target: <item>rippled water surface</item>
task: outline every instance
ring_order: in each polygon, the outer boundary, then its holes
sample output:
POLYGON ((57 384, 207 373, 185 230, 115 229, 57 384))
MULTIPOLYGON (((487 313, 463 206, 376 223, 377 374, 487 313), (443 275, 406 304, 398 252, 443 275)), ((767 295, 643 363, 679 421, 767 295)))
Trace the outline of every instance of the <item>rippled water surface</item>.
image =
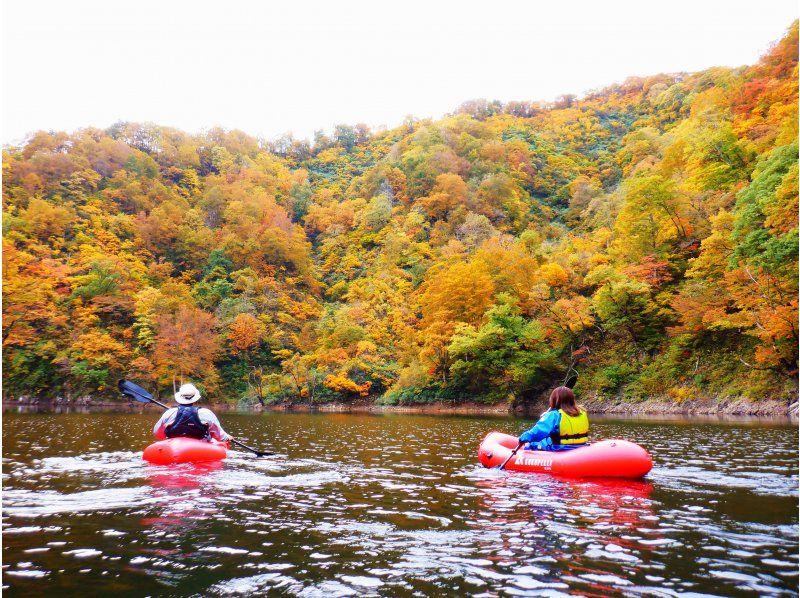
POLYGON ((490 430, 518 432, 531 422, 507 419, 394 415, 223 414, 223 426, 243 441, 279 451, 279 455, 260 459, 237 450, 220 466, 151 466, 140 459, 156 414, 7 414, 3 415, 3 590, 11 595, 234 595, 269 594, 293 596, 378 595, 532 595, 553 596, 798 595, 798 435, 796 426, 638 421, 593 421, 593 438, 623 437, 644 445, 653 455, 655 470, 642 482, 576 480, 485 470, 476 463, 478 441, 490 430))

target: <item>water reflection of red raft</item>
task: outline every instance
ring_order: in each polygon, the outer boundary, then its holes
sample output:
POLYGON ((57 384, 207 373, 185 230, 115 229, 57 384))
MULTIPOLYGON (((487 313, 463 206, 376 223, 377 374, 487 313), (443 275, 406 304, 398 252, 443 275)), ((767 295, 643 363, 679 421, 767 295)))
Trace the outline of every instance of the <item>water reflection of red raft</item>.
MULTIPOLYGON (((623 440, 612 439, 596 442, 586 446, 566 451, 541 451, 521 450, 506 464, 505 469, 513 471, 549 473, 573 477, 613 477, 634 479, 644 477, 652 469, 652 460, 646 450, 637 444, 623 440)), ((518 444, 517 437, 497 432, 491 432, 485 437, 478 450, 479 461, 486 467, 500 466, 518 444)))
POLYGON ((227 455, 228 443, 215 440, 208 442, 191 438, 178 437, 156 442, 146 447, 143 453, 143 458, 150 463, 163 465, 167 464, 218 461, 224 459, 227 455))

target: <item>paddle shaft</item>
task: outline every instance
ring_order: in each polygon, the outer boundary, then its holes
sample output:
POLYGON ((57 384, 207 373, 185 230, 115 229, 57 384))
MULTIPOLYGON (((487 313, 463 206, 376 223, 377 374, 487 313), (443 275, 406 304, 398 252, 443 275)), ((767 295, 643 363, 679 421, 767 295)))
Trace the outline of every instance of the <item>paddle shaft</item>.
POLYGON ((523 446, 524 442, 519 442, 517 446, 512 452, 505 460, 502 464, 498 466, 498 469, 503 470, 508 462, 512 459, 511 458, 515 456, 519 449, 523 446))
POLYGON ((166 410, 170 408, 166 405, 160 402, 155 399, 151 398, 149 398, 149 401, 160 406, 166 410))
POLYGON ((259 457, 272 455, 276 454, 274 452, 266 451, 259 451, 253 448, 248 446, 237 440, 233 438, 230 438, 230 441, 237 445, 254 453, 259 457))

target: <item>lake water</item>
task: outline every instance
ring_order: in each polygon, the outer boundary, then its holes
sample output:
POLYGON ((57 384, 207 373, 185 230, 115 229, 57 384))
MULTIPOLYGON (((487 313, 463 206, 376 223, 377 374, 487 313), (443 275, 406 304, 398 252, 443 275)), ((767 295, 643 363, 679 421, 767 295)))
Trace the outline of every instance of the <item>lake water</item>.
POLYGON ((3 417, 3 590, 10 595, 275 595, 298 596, 377 595, 385 596, 500 595, 672 596, 677 595, 798 595, 798 431, 796 425, 593 420, 593 438, 625 437, 649 449, 655 467, 643 482, 575 480, 487 470, 478 465, 475 452, 482 437, 491 429, 517 433, 533 422, 505 418, 324 414, 222 414, 223 426, 242 441, 280 452, 265 459, 234 450, 221 466, 147 466, 140 457, 157 414, 59 414, 6 412, 3 417))

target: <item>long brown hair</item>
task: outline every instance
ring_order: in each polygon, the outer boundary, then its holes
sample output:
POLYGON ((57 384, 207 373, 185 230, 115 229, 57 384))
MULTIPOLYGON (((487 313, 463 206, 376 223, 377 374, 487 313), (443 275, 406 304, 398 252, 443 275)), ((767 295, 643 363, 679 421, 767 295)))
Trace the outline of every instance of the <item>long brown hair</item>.
POLYGON ((571 389, 565 386, 561 386, 556 388, 551 392, 549 400, 550 409, 555 410, 561 409, 571 416, 578 416, 583 410, 580 406, 576 404, 574 393, 571 389))

